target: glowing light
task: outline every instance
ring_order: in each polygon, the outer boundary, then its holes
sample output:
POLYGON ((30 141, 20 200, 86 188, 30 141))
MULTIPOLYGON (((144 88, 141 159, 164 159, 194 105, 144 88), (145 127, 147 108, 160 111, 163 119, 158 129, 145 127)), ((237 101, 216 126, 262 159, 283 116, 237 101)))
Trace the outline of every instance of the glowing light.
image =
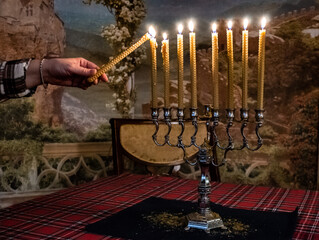
POLYGON ((194 30, 194 25, 193 21, 189 21, 188 26, 190 31, 193 32, 194 30))
POLYGON ((246 30, 248 26, 249 20, 246 18, 245 18, 243 23, 244 25, 244 29, 246 30))
POLYGON ((267 21, 265 17, 263 17, 261 21, 261 28, 264 29, 266 25, 266 23, 267 21))
POLYGON ((167 40, 167 33, 163 33, 163 39, 166 40, 167 40))
POLYGON ((215 34, 216 33, 217 27, 216 23, 213 23, 212 26, 212 30, 215 34))
POLYGON ((178 25, 178 30, 179 34, 182 34, 183 30, 183 25, 181 24, 178 25))
POLYGON ((228 23, 228 29, 231 30, 232 28, 232 24, 233 24, 231 20, 229 20, 228 23))
POLYGON ((155 38, 156 34, 155 28, 152 26, 150 26, 149 29, 149 31, 148 31, 150 35, 154 38, 155 38))

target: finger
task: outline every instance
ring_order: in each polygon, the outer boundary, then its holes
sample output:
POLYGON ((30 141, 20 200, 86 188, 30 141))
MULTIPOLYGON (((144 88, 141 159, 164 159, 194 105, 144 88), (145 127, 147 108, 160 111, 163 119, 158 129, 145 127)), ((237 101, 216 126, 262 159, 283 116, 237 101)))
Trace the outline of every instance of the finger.
POLYGON ((99 79, 104 82, 109 82, 109 81, 105 73, 101 75, 99 79))
POLYGON ((99 67, 94 63, 82 58, 80 62, 80 66, 85 67, 83 68, 95 69, 99 69, 99 67))
POLYGON ((97 71, 96 69, 90 69, 82 67, 74 67, 72 70, 73 73, 80 76, 89 77, 95 75, 97 71))
POLYGON ((80 82, 79 87, 82 88, 84 87, 87 88, 93 85, 94 84, 96 83, 92 82, 88 82, 87 79, 84 79, 80 82))

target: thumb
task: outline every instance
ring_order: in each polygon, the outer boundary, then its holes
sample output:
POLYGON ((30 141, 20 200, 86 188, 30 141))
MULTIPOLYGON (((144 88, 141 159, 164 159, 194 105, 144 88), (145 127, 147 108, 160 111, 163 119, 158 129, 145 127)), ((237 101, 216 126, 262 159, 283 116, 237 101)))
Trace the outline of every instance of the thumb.
POLYGON ((81 76, 87 77, 94 76, 92 75, 96 74, 97 70, 95 69, 91 69, 80 67, 75 68, 73 69, 73 73, 81 76))

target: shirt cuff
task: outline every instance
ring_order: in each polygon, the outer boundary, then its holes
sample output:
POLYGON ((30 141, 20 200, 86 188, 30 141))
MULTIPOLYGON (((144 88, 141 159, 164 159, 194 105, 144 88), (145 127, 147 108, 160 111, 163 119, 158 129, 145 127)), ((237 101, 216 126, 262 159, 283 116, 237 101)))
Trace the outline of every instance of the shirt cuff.
POLYGON ((0 63, 0 99, 13 98, 18 98, 30 96, 35 92, 36 88, 30 89, 26 89, 26 73, 32 59, 23 59, 19 60, 15 60, 0 63))

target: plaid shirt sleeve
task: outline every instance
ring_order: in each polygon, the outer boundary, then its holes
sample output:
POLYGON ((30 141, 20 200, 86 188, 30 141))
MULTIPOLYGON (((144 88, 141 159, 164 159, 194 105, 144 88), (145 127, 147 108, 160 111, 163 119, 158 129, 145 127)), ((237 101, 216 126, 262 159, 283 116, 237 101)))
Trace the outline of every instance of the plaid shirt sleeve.
POLYGON ((34 92, 35 89, 27 89, 25 79, 26 81, 26 72, 32 59, 22 59, 20 60, 16 60, 10 61, 0 62, 0 100, 3 100, 11 98, 17 98, 31 96, 34 92))

